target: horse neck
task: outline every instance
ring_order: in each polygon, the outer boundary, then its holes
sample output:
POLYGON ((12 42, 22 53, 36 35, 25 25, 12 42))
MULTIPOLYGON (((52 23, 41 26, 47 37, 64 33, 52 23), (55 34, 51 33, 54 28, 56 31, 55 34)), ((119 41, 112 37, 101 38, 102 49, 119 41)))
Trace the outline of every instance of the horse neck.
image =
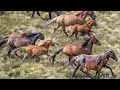
POLYGON ((91 31, 92 25, 94 23, 91 22, 89 22, 84 25, 89 28, 91 31))
POLYGON ((90 40, 87 45, 86 47, 92 52, 93 42, 94 41, 90 40))
POLYGON ((43 45, 42 46, 47 49, 48 49, 50 45, 51 44, 47 42, 43 45))
POLYGON ((103 57, 103 58, 108 60, 110 57, 108 52, 104 54, 103 57))
POLYGON ((31 41, 32 45, 35 45, 35 43, 37 40, 39 36, 39 35, 34 36, 36 37, 31 37, 31 41))
POLYGON ((82 13, 78 16, 82 21, 86 21, 85 20, 87 16, 87 15, 88 14, 82 13))

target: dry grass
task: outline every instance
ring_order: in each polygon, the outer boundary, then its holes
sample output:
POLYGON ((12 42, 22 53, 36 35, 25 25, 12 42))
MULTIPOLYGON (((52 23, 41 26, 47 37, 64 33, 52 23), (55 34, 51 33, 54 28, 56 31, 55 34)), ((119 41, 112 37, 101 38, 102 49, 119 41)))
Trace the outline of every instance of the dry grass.
MULTIPOLYGON (((7 45, 3 45, 0 49, 0 78, 6 78, 17 79, 17 78, 21 79, 25 78, 26 79, 70 79, 73 72, 73 69, 70 65, 68 68, 61 72, 59 72, 60 69, 68 60, 67 56, 60 54, 56 57, 56 61, 60 62, 59 63, 55 63, 55 66, 51 67, 50 65, 49 67, 49 62, 45 56, 41 56, 41 60, 36 59, 38 58, 33 58, 30 62, 27 58, 26 60, 21 66, 16 68, 12 68, 12 64, 13 65, 18 62, 22 58, 25 53, 23 52, 19 52, 19 58, 16 57, 12 58, 8 58, 7 53, 8 49, 7 45), (6 65, 5 63, 6 61, 6 65)), ((96 11, 97 19, 97 23, 99 28, 93 28, 93 32, 94 30, 97 34, 97 37, 103 45, 99 46, 94 45, 93 50, 93 54, 99 54, 111 49, 115 51, 119 59, 120 59, 120 19, 119 21, 120 16, 120 12, 118 11, 104 12, 100 12, 96 11)), ((0 16, 0 33, 1 37, 5 37, 5 36, 9 35, 14 32, 19 34, 27 32, 31 32, 38 31, 42 32, 45 36, 46 38, 50 38, 54 28, 56 25, 57 24, 52 24, 44 28, 40 27, 40 24, 47 23, 38 16, 36 14, 35 18, 31 19, 30 14, 31 16, 31 13, 27 14, 27 12, 19 11, 20 12, 16 11, 13 12, 9 11, 10 12, 6 12, 4 15, 0 16)), ((83 36, 79 36, 79 40, 76 41, 74 37, 68 40, 66 40, 66 37, 60 28, 56 33, 54 36, 54 40, 57 42, 57 46, 53 47, 50 48, 52 54, 59 49, 65 45, 71 43, 75 43, 77 44, 83 42, 84 38, 83 36)), ((112 67, 114 73, 115 73, 116 77, 113 79, 119 79, 120 77, 120 61, 116 62, 114 66, 112 66, 113 61, 110 58, 110 64, 112 67)), ((101 78, 106 79, 111 79, 113 78, 111 75, 109 70, 105 69, 102 70, 105 75, 105 77, 102 76, 101 78)), ((76 74, 77 78, 80 79, 87 79, 88 77, 81 72, 79 70, 76 74)), ((47 14, 45 13, 41 13, 43 17, 46 17, 47 14)), ((90 72, 94 75, 95 74, 94 70, 93 72, 90 72)), ((38 40, 36 44, 40 43, 39 42, 38 40)), ((71 12, 69 13, 74 13, 72 12, 71 12)))

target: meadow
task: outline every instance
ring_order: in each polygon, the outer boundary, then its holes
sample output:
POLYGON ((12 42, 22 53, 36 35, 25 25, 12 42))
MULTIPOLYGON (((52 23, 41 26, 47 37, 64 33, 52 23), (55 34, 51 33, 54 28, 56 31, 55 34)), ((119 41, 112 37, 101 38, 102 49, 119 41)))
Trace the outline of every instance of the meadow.
MULTIPOLYGON (((41 57, 40 61, 38 58, 34 58, 30 61, 29 59, 26 59, 24 63, 18 67, 14 68, 12 66, 21 60, 25 54, 25 52, 18 52, 19 57, 15 57, 12 53, 13 57, 9 58, 7 54, 8 48, 7 44, 6 44, 1 47, 0 48, 0 79, 70 79, 74 70, 71 66, 70 66, 61 72, 59 72, 59 71, 68 60, 68 57, 64 55, 61 53, 56 57, 56 61, 54 66, 50 66, 46 56, 41 56, 41 57)), ((100 46, 94 45, 93 48, 93 54, 100 54, 112 49, 116 54, 119 60, 116 62, 110 59, 109 65, 112 67, 114 74, 115 72, 115 77, 112 77, 112 76, 109 69, 102 69, 104 76, 101 76, 101 79, 120 79, 120 19, 120 11, 105 11, 103 12, 95 11, 95 13, 97 17, 96 21, 97 21, 98 28, 94 27, 91 29, 97 34, 96 37, 98 38, 102 45, 100 46)), ((55 23, 51 24, 47 26, 43 27, 41 25, 49 21, 42 20, 36 13, 34 18, 31 18, 31 12, 27 13, 26 11, 17 11, 11 12, 13 11, 8 11, 4 14, 0 16, 0 38, 5 37, 13 33, 22 34, 22 33, 35 32, 42 32, 45 36, 47 38, 51 38, 51 36, 56 25, 55 23)), ((58 44, 54 47, 50 47, 50 51, 51 56, 53 54, 62 47, 63 47, 68 44, 72 43, 77 44, 84 42, 84 38, 85 37, 80 34, 78 36, 78 40, 77 40, 73 37, 69 39, 67 39, 60 27, 56 32, 53 37, 54 41, 58 44)), ((88 77, 83 73, 79 71, 76 74, 77 79, 88 79, 88 77)), ((44 12, 40 12, 42 17, 48 17, 48 14, 44 12)), ((42 42, 41 40, 36 41, 36 45, 42 42)), ((96 75, 94 71, 91 71, 92 75, 96 75)), ((67 13, 70 14, 74 13, 74 11, 70 11, 72 12, 67 13)), ((53 17, 57 16, 53 13, 52 17, 53 17)), ((86 20, 87 20, 91 19, 90 18, 89 16, 86 20)))

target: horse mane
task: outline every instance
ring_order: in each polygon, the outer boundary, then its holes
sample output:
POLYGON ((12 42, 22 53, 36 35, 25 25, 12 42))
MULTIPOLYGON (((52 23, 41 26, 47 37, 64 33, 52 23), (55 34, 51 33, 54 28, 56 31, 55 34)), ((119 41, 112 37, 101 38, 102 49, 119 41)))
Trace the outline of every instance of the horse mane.
POLYGON ((90 20, 86 23, 84 24, 88 25, 92 22, 94 21, 92 20, 90 20))
POLYGON ((85 47, 90 40, 92 38, 89 38, 89 39, 82 43, 81 46, 84 47, 85 47))
POLYGON ((84 12, 85 11, 79 11, 74 14, 76 16, 77 16, 84 12))
POLYGON ((26 36, 27 38, 35 36, 41 33, 27 33, 26 36))
POLYGON ((44 46, 49 40, 50 42, 49 38, 48 40, 43 41, 43 43, 38 45, 39 46, 44 46))

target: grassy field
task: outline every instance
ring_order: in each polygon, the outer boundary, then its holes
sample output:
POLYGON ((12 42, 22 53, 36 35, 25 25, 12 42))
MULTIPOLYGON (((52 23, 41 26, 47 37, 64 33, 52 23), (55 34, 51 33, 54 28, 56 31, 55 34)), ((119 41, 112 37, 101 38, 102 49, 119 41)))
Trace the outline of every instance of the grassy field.
MULTIPOLYGON (((8 57, 7 54, 8 49, 7 44, 6 44, 1 47, 0 48, 0 78, 20 79, 70 79, 73 72, 73 68, 70 66, 61 72, 59 72, 59 71, 68 60, 67 56, 64 55, 60 53, 56 58, 56 61, 58 61, 58 63, 55 63, 55 65, 51 67, 49 65, 49 61, 48 61, 46 56, 41 56, 41 60, 36 59, 38 58, 33 58, 30 62, 28 58, 20 67, 13 68, 12 65, 16 64, 19 60, 21 60, 25 52, 19 52, 19 58, 15 57, 11 58, 8 57)), ((41 19, 39 16, 35 15, 35 17, 31 19, 31 13, 29 13, 22 11, 15 11, 13 12, 9 11, 4 14, 5 15, 0 16, 0 37, 4 37, 9 35, 13 33, 16 33, 21 34, 27 32, 42 32, 45 36, 46 38, 50 38, 53 31, 54 27, 56 27, 56 24, 52 24, 43 28, 39 25, 46 23, 47 21, 41 19)), ((96 11, 98 28, 93 27, 92 30, 96 32, 97 34, 97 36, 96 36, 100 41, 102 45, 100 46, 98 46, 94 45, 93 50, 93 54, 100 54, 105 52, 111 49, 114 50, 117 55, 117 56, 120 60, 120 19, 119 21, 120 15, 120 11, 102 12, 100 12, 96 11)), ((79 34, 79 38, 76 42, 76 40, 73 36, 71 39, 67 40, 65 35, 60 28, 54 35, 54 38, 53 38, 57 44, 55 47, 50 47, 51 53, 52 54, 59 49, 64 46, 68 44, 73 43, 78 44, 83 42, 84 41, 84 37, 79 34)), ((114 74, 115 72, 116 77, 113 78, 115 79, 119 79, 120 77, 120 61, 116 62, 112 62, 114 61, 110 59, 110 66, 112 67, 114 74), (115 65, 112 64, 115 63, 115 65)), ((112 74, 111 76, 110 70, 106 69, 102 69, 102 73, 103 72, 105 76, 101 76, 101 79, 113 79, 112 74)), ((77 79, 88 79, 88 77, 84 74, 82 72, 78 71, 76 74, 77 79)), ((47 15, 47 13, 42 13, 41 11, 41 16, 46 17, 47 15)), ((96 74, 94 73, 96 72, 92 71, 92 75, 96 74)), ((37 44, 42 41, 37 41, 36 44, 37 44)), ((72 13, 74 12, 70 12, 68 13, 72 13)), ((87 21, 89 18, 88 16, 87 21)))

